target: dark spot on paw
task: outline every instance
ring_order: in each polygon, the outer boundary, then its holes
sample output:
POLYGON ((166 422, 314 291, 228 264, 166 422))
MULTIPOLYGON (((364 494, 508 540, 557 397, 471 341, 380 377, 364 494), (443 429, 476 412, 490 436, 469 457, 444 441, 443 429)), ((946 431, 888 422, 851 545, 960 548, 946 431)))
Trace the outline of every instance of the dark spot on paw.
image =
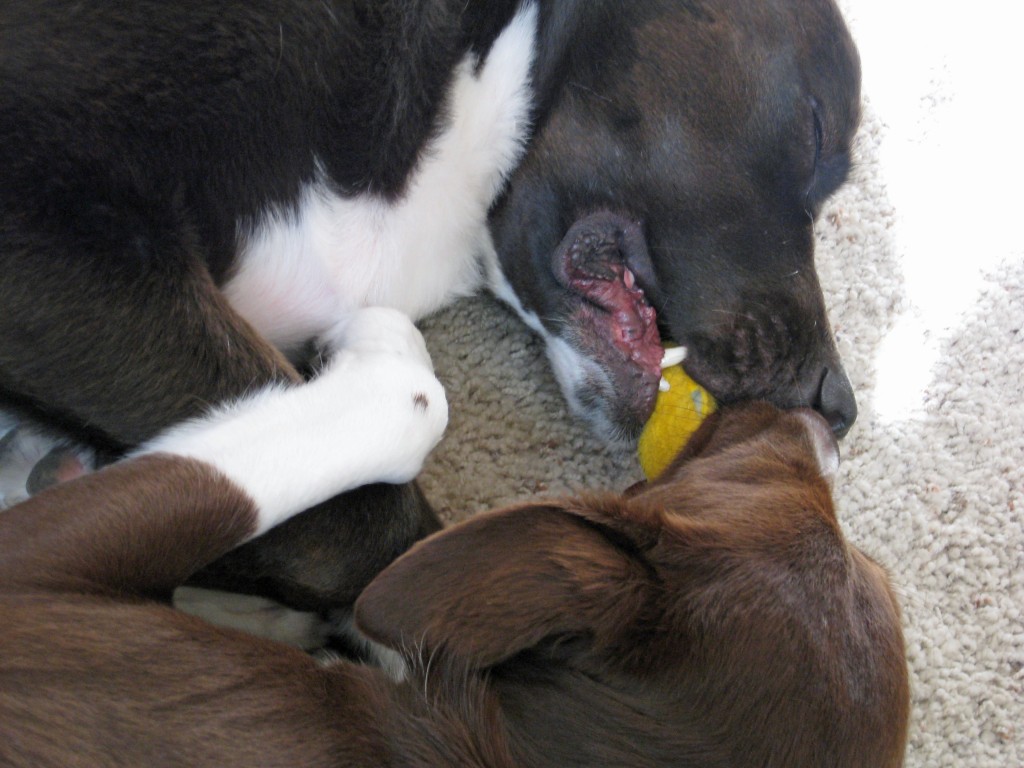
POLYGON ((414 406, 417 410, 426 411, 429 406, 429 401, 426 395, 422 393, 418 393, 413 396, 413 402, 414 406))

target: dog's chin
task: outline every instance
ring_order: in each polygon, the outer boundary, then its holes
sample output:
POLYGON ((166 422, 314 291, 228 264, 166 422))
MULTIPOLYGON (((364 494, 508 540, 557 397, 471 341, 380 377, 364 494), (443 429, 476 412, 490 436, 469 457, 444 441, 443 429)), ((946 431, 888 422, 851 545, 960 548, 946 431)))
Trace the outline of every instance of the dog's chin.
POLYGON ((626 449, 633 446, 653 410, 660 379, 660 369, 652 371, 623 356, 619 350, 602 335, 596 335, 594 326, 568 325, 570 340, 559 336, 548 336, 546 350, 556 377, 571 411, 588 423, 594 433, 610 446, 626 449))

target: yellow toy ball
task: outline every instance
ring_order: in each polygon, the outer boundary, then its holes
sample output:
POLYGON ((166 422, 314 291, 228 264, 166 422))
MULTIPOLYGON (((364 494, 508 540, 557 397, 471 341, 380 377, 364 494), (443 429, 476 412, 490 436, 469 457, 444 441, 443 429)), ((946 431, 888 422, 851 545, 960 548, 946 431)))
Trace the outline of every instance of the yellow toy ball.
POLYGON ((662 372, 670 388, 658 392, 654 410, 639 439, 638 454, 640 465, 646 477, 651 481, 663 472, 680 451, 705 418, 715 410, 716 404, 712 396, 685 373, 681 365, 673 365, 662 372))

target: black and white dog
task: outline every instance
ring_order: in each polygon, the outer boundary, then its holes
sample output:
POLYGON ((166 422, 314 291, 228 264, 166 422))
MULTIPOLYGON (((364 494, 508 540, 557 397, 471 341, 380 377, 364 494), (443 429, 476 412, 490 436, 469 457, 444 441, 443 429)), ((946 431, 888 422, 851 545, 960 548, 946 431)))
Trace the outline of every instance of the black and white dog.
MULTIPOLYGON (((649 414, 659 380, 663 336, 687 346, 687 370, 724 402, 753 397, 818 408, 842 434, 857 415, 853 395, 835 350, 814 269, 812 222, 821 202, 845 177, 860 104, 857 55, 833 0, 632 0, 259 0, 90 2, 7 0, 0 13, 0 405, 117 455, 217 403, 297 380, 312 348, 331 351, 351 344, 352 319, 366 306, 389 307, 415 319, 488 286, 543 335, 568 401, 609 438, 634 437, 649 414)), ((338 516, 332 502, 278 529, 252 552, 212 581, 235 588, 259 587, 298 606, 345 603, 409 541, 437 525, 416 492, 405 488, 383 492, 398 511, 383 531, 365 537, 361 515, 338 516), (295 565, 297 551, 336 549, 370 539, 380 545, 359 545, 359 566, 295 565)))

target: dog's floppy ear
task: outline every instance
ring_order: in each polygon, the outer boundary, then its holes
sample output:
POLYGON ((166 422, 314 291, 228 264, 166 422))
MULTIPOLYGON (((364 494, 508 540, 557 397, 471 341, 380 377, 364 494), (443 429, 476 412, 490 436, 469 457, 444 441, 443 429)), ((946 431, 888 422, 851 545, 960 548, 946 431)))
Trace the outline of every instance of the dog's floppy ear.
POLYGON ((441 650, 478 667, 491 666, 550 637, 579 635, 609 639, 641 609, 650 593, 648 572, 631 529, 644 536, 645 524, 622 521, 622 527, 608 528, 602 521, 616 519, 616 506, 626 504, 618 497, 552 505, 522 507, 483 514, 425 540, 382 572, 361 595, 355 607, 358 626, 372 638, 395 649, 441 650))

